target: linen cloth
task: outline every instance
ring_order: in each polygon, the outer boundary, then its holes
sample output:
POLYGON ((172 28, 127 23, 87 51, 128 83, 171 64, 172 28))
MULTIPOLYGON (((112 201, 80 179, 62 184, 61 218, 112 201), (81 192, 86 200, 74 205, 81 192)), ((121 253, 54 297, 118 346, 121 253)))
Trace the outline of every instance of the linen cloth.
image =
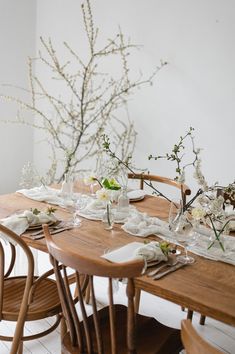
MULTIPOLYGON (((29 226, 51 222, 55 222, 57 220, 54 214, 46 214, 48 213, 42 211, 38 214, 37 215, 33 213, 33 212, 29 210, 25 210, 18 214, 14 214, 10 216, 0 220, 1 224, 14 232, 18 235, 22 234, 27 230, 29 226)), ((2 233, 0 233, 0 238, 4 239, 7 237, 2 233)))
MULTIPOLYGON (((220 247, 216 247, 212 246, 208 251, 208 247, 210 243, 209 237, 214 234, 212 230, 200 224, 194 231, 196 234, 196 245, 188 247, 189 251, 196 254, 212 260, 225 262, 230 264, 235 265, 235 237, 227 235, 223 235, 224 242, 225 246, 225 253, 220 247)), ((180 245, 177 240, 173 232, 169 230, 169 225, 168 223, 157 218, 148 216, 146 213, 137 212, 129 218, 127 220, 122 227, 124 231, 134 236, 142 237, 146 237, 150 235, 155 235, 172 243, 180 245)))
POLYGON ((66 195, 59 190, 46 186, 41 185, 43 186, 37 187, 35 187, 31 189, 21 189, 16 192, 22 194, 30 199, 32 199, 38 201, 42 201, 63 207, 71 206, 75 203, 74 202, 69 194, 66 195))
POLYGON ((150 235, 156 234, 160 234, 166 238, 173 238, 173 234, 169 229, 168 223, 156 217, 151 217, 146 214, 147 213, 142 213, 136 210, 127 220, 122 227, 124 231, 132 235, 140 237, 146 237, 150 235))
POLYGON ((159 246, 159 243, 154 241, 147 244, 145 244, 141 242, 133 242, 126 245, 117 249, 111 251, 101 256, 101 257, 106 259, 112 262, 121 263, 121 262, 125 262, 137 259, 143 259, 146 261, 155 261, 153 260, 166 261, 168 257, 164 255, 161 250, 159 246))
MULTIPOLYGON (((92 220, 102 220, 104 213, 106 209, 106 203, 97 199, 92 198, 87 196, 84 196, 85 200, 85 206, 82 202, 83 205, 80 211, 78 207, 78 215, 85 218, 92 220)), ((117 205, 113 204, 111 206, 111 211, 113 215, 115 224, 116 223, 124 223, 127 218, 128 217, 134 213, 136 209, 134 206, 129 206, 127 210, 125 210, 119 209, 117 205)))

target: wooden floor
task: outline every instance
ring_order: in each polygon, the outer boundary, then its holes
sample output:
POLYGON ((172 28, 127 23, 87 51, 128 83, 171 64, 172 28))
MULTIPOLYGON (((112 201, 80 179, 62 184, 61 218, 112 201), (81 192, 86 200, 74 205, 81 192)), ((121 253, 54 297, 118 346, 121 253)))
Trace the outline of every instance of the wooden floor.
MULTIPOLYGON (((179 306, 146 293, 142 293, 140 309, 141 313, 154 317, 159 321, 171 327, 179 328, 181 319, 186 318, 186 313, 182 312, 179 306)), ((225 353, 235 354, 235 328, 224 324, 209 318, 206 319, 206 326, 199 326, 199 315, 195 313, 193 321, 198 330, 205 338, 216 346, 225 353)), ((60 354, 60 338, 59 329, 58 329, 47 336, 37 340, 25 342, 24 347, 24 353, 43 354, 60 354)), ((107 291, 106 280, 102 278, 96 278, 96 289, 101 307, 105 303, 105 300, 107 291)), ((25 326, 25 334, 36 331, 44 330, 52 320, 51 318, 50 320, 46 320, 28 323, 25 326)), ((118 284, 118 289, 116 289, 115 298, 117 303, 124 303, 125 295, 124 296, 125 285, 121 284, 118 284)), ((14 326, 9 322, 2 322, 0 325, 0 333, 11 334, 14 332, 14 326)), ((9 354, 10 350, 10 343, 0 341, 0 354, 9 354)), ((46 256, 40 253, 39 258, 43 256, 43 261, 39 259, 40 264, 44 264, 45 269, 41 270, 44 271, 47 267, 47 260, 46 256)))

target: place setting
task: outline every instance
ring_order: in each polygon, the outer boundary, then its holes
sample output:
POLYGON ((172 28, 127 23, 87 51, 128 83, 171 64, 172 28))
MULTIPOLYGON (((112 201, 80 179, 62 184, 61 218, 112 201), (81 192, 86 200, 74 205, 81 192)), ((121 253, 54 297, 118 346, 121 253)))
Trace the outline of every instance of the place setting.
MULTIPOLYGON (((40 210, 36 208, 32 208, 28 210, 20 210, 15 213, 1 220, 1 224, 13 231, 19 236, 23 235, 34 240, 40 239, 44 237, 42 225, 47 224, 52 234, 54 234, 68 230, 72 228, 72 225, 62 220, 58 219, 56 215, 55 216, 56 209, 52 207, 47 207, 46 209, 40 210)), ((0 237, 4 239, 4 235, 0 234, 0 237)))
POLYGON ((186 257, 181 255, 181 252, 176 245, 169 243, 166 241, 156 242, 158 241, 150 241, 145 243, 139 242, 132 242, 125 245, 121 247, 110 250, 106 250, 105 252, 101 257, 111 262, 117 263, 121 263, 140 259, 144 261, 144 266, 142 274, 154 280, 158 280, 190 263, 189 261, 188 263, 186 257))

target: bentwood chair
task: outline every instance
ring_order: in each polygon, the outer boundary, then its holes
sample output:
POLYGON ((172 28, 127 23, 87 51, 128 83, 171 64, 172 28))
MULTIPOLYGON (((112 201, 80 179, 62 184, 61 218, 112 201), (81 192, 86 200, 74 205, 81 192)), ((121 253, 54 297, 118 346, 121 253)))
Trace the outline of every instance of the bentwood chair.
POLYGON ((170 185, 171 186, 176 188, 179 189, 182 194, 182 199, 183 205, 185 205, 187 196, 191 194, 191 190, 186 185, 169 178, 151 174, 137 173, 138 174, 132 173, 128 173, 128 178, 133 180, 139 180, 140 182, 140 189, 144 189, 145 183, 146 182, 151 185, 153 185, 153 182, 170 185))
POLYGON ((12 321, 16 322, 14 337, 0 335, 0 340, 7 341, 12 341, 10 354, 23 353, 23 341, 33 340, 49 334, 59 325, 61 317, 61 307, 57 289, 56 281, 47 277, 55 273, 51 270, 38 277, 34 276, 34 261, 32 253, 30 249, 20 237, 12 231, 0 224, 0 320, 12 321), (55 320, 52 326, 42 332, 26 336, 24 336, 24 327, 25 321, 30 321, 41 320, 55 315, 55 320), (13 276, 15 270, 17 257, 19 250, 23 251, 24 260, 27 271, 25 275, 21 275, 13 276))
POLYGON ((64 316, 66 325, 62 340, 62 353, 93 354, 144 354, 156 353, 167 354, 171 354, 178 353, 182 346, 178 330, 167 327, 157 322, 155 319, 136 314, 134 310, 134 299, 135 289, 133 277, 140 276, 144 264, 142 260, 135 261, 119 264, 112 263, 100 257, 90 258, 89 253, 85 254, 69 245, 65 245, 61 248, 58 242, 50 234, 48 227, 45 224, 44 231, 48 249, 55 273, 64 316), (127 278, 127 292, 128 307, 121 305, 114 304, 112 282, 112 278, 127 278), (107 294, 108 302, 108 306, 101 309, 97 309, 97 301, 94 283, 94 276, 108 278, 108 290, 107 294), (70 288, 67 279, 67 267, 76 271, 76 283, 78 294, 78 299, 74 299, 73 293, 70 288), (88 281, 89 281, 91 297, 92 314, 88 316, 83 294, 88 281), (79 299, 80 316, 75 303, 79 299))
MULTIPOLYGON (((144 189, 144 187, 150 185, 154 185, 153 181, 154 182, 160 183, 162 184, 166 184, 176 188, 180 190, 181 195, 183 204, 184 206, 186 203, 186 198, 191 194, 191 190, 186 185, 169 178, 151 174, 139 173, 128 173, 128 179, 135 180, 139 180, 139 187, 140 189, 144 189)), ((139 288, 136 292, 135 303, 135 307, 137 312, 138 312, 140 303, 141 290, 139 288)), ((190 313, 190 317, 192 315, 191 311, 190 313)))
POLYGON ((188 318, 187 320, 183 320, 181 323, 181 336, 183 344, 187 354, 221 354, 223 353, 219 350, 213 347, 206 341, 200 336, 194 328, 190 320, 188 318))
MULTIPOLYGON (((187 185, 178 182, 174 180, 167 177, 158 176, 158 175, 140 173, 138 174, 132 173, 128 173, 128 178, 134 180, 139 180, 140 184, 139 185, 140 189, 144 189, 145 186, 152 185, 154 186, 154 182, 164 184, 166 184, 176 188, 180 190, 181 195, 183 204, 183 206, 186 205, 187 200, 187 196, 191 195, 191 191, 187 185)), ((136 292, 135 305, 136 310, 138 313, 140 302, 141 291, 139 288, 136 292)), ((188 319, 192 319, 193 315, 193 311, 189 309, 188 308, 187 317, 188 319)), ((200 324, 203 325, 205 324, 205 316, 201 314, 200 319, 200 324)), ((184 310, 183 306, 181 310, 184 310)))

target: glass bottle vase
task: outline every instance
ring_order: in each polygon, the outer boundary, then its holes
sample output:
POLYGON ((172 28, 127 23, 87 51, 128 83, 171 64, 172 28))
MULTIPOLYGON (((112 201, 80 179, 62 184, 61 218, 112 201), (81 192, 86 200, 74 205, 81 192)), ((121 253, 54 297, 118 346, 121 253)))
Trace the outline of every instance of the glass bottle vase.
POLYGON ((114 218, 111 208, 111 203, 109 202, 107 202, 105 210, 103 216, 102 220, 104 227, 104 229, 109 230, 111 230, 113 228, 114 222, 114 218))

